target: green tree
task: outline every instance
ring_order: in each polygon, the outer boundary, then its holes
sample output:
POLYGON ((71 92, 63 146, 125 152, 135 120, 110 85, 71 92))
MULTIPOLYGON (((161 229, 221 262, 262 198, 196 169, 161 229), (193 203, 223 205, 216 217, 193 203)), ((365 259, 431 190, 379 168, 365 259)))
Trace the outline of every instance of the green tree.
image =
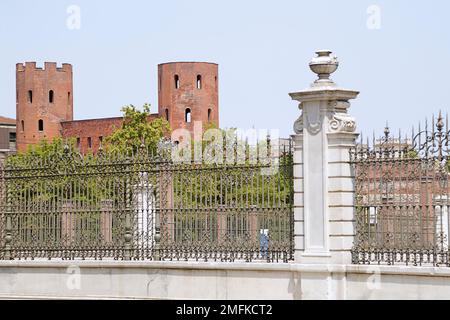
POLYGON ((150 104, 144 104, 142 112, 132 105, 124 106, 122 109, 124 119, 121 127, 114 131, 112 135, 106 138, 106 150, 125 151, 136 151, 143 143, 148 150, 152 151, 156 151, 158 144, 162 138, 167 137, 170 133, 171 130, 168 121, 162 118, 157 118, 149 121, 150 113, 150 104))

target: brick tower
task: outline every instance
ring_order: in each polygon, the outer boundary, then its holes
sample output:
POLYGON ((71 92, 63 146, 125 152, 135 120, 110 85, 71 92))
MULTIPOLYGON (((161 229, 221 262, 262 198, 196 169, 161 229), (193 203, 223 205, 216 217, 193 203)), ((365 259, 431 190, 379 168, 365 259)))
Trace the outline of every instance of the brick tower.
POLYGON ((213 123, 218 127, 219 123, 218 88, 218 65, 214 63, 196 62, 173 62, 158 64, 158 110, 159 116, 168 120, 173 130, 180 128, 187 129, 193 131, 195 121, 202 121, 204 129, 207 123, 213 123))
POLYGON ((16 65, 16 110, 17 132, 17 147, 18 151, 25 151, 28 145, 37 143, 42 139, 46 139, 50 142, 53 138, 61 136, 61 121, 73 121, 73 87, 72 66, 69 64, 63 64, 61 68, 58 68, 56 63, 46 62, 44 68, 37 68, 35 62, 27 62, 24 64, 20 63, 16 65))

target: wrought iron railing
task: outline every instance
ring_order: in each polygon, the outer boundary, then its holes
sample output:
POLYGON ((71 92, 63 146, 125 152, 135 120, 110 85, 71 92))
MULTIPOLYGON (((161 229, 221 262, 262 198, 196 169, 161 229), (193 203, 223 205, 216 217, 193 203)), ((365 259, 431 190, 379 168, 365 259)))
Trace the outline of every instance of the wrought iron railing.
POLYGON ((435 122, 434 117, 431 126, 427 124, 409 137, 391 137, 388 127, 385 131, 385 136, 377 140, 373 139, 372 143, 362 141, 350 154, 355 177, 356 235, 352 251, 353 263, 359 264, 380 263, 390 264, 401 263, 416 265, 441 265, 450 266, 449 237, 450 181, 450 133, 447 120, 440 115, 435 122))
POLYGON ((252 261, 257 260, 287 262, 293 258, 293 188, 291 148, 285 149, 276 158, 277 167, 268 174, 268 169, 274 169, 273 160, 267 161, 246 157, 242 163, 228 162, 208 164, 191 161, 182 163, 175 162, 164 150, 152 154, 142 148, 134 154, 124 154, 100 152, 99 156, 84 156, 68 150, 47 155, 21 157, 12 155, 0 168, 0 259, 122 259, 151 260, 252 261))

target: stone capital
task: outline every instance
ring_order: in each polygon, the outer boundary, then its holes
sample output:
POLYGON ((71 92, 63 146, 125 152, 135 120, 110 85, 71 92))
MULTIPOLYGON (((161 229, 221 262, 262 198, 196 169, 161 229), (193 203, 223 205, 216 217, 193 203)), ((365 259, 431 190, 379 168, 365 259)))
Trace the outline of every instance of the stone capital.
POLYGON ((311 88, 289 94, 292 99, 300 102, 321 101, 347 101, 351 99, 355 99, 359 93, 358 91, 350 90, 334 87, 326 86, 328 87, 319 87, 311 88))

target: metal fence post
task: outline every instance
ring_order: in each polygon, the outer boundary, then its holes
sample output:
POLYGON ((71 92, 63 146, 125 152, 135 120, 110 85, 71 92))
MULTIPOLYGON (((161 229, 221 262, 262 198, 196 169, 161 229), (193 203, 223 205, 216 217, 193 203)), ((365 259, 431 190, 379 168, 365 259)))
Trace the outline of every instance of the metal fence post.
POLYGON ((154 225, 155 230, 154 231, 154 239, 155 243, 154 244, 152 257, 154 261, 161 261, 161 248, 160 244, 161 240, 161 225, 160 218, 161 202, 160 204, 161 198, 161 190, 165 190, 161 187, 162 183, 162 179, 161 174, 162 170, 161 166, 157 165, 158 175, 158 182, 155 187, 154 192, 155 200, 154 209, 154 216, 153 218, 155 222, 154 225))
POLYGON ((5 238, 5 246, 4 251, 5 249, 4 258, 6 260, 11 260, 12 258, 11 250, 12 232, 12 224, 11 217, 7 215, 6 219, 5 238))
POLYGON ((157 223, 157 225, 155 228, 155 245, 154 249, 155 251, 154 256, 154 260, 156 261, 160 261, 161 259, 161 255, 160 251, 161 249, 160 244, 161 236, 160 232, 160 228, 157 223))
POLYGON ((131 229, 131 216, 129 212, 127 212, 125 216, 125 226, 124 245, 124 260, 131 260, 131 242, 132 238, 131 229))

